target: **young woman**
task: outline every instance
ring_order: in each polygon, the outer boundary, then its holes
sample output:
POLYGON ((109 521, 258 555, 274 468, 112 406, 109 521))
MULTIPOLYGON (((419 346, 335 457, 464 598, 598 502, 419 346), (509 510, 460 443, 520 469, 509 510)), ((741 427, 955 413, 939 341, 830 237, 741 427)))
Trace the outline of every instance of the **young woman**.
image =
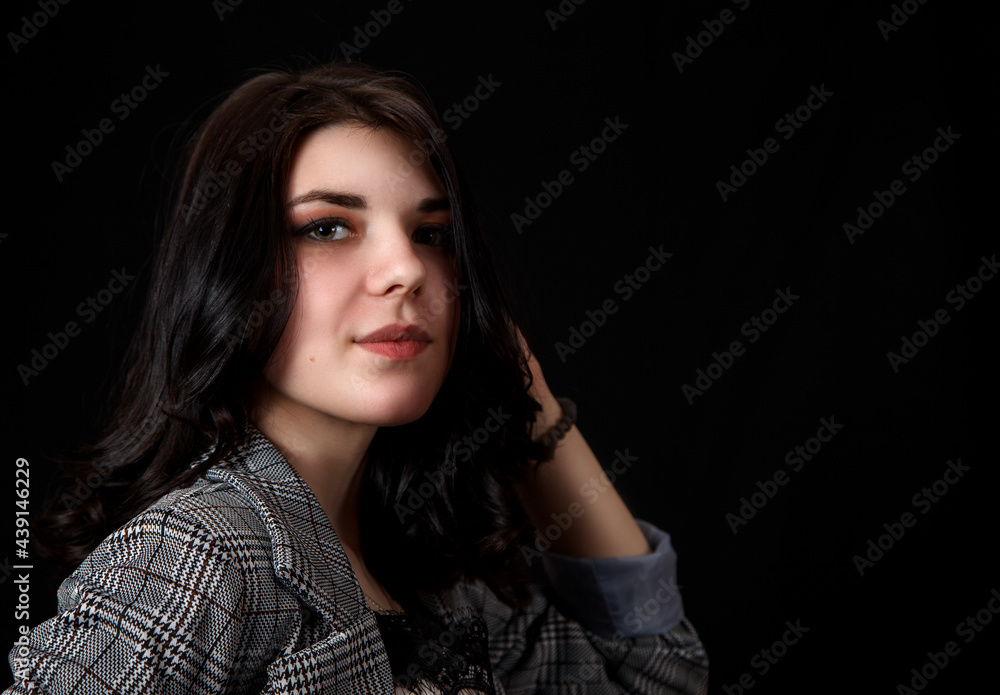
POLYGON ((58 615, 35 628, 11 653, 15 692, 382 693, 514 693, 705 692, 708 665, 701 643, 683 615, 668 534, 633 519, 575 425, 573 403, 553 397, 505 302, 486 243, 470 210, 430 99, 407 78, 353 64, 258 75, 232 93, 192 138, 182 182, 175 194, 116 413, 103 440, 77 458, 70 473, 103 480, 99 494, 55 508, 43 532, 74 572, 60 586, 58 615), (531 527, 547 530, 544 545, 531 527))

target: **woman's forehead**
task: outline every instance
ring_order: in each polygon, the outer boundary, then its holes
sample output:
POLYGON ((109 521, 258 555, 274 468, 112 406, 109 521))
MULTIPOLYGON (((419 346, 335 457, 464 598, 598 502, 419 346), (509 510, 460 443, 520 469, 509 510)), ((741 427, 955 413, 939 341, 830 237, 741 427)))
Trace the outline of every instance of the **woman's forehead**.
POLYGON ((337 191, 362 197, 369 204, 409 201, 414 204, 425 199, 446 197, 444 187, 421 147, 388 128, 375 129, 355 123, 347 123, 327 126, 307 133, 296 147, 289 173, 286 200, 290 202, 308 195, 312 191, 337 191))

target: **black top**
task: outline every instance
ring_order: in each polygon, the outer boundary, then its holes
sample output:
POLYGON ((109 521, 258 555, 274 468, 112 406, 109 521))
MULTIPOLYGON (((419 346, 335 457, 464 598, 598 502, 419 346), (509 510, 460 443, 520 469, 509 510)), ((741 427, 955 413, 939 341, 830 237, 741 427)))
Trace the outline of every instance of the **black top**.
POLYGON ((491 665, 489 660, 487 632, 485 624, 481 617, 473 613, 457 616, 454 623, 447 625, 439 618, 429 613, 387 611, 383 612, 376 611, 375 615, 385 646, 396 686, 414 693, 426 693, 428 684, 437 688, 442 695, 454 695, 471 692, 495 695, 491 665))

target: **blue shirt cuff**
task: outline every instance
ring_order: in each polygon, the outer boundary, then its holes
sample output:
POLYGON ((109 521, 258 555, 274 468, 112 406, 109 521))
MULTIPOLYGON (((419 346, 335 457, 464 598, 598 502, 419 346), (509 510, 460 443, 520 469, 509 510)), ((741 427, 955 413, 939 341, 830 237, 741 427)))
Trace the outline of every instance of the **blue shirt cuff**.
POLYGON ((542 562, 549 579, 555 589, 574 611, 576 619, 586 628, 602 637, 616 639, 663 634, 675 628, 684 616, 679 586, 676 582, 676 554, 670 543, 670 535, 645 521, 636 521, 653 550, 647 555, 609 558, 574 558, 550 552, 543 553, 542 562))

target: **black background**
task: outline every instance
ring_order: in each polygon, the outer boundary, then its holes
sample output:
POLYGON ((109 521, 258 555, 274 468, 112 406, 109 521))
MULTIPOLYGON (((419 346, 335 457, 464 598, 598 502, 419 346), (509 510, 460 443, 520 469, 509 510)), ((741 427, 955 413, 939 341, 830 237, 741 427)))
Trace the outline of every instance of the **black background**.
MULTIPOLYGON (((960 310, 945 297, 997 252, 996 243, 966 230, 996 231, 971 211, 990 194, 974 163, 985 145, 964 101, 979 102, 996 84, 978 76, 986 45, 973 32, 984 19, 930 0, 885 38, 877 23, 893 14, 890 2, 782 2, 582 3, 553 28, 545 13, 560 6, 552 2, 469 4, 401 1, 403 9, 352 58, 415 74, 443 111, 472 94, 481 76, 501 84, 449 135, 493 228, 532 343, 554 392, 577 400, 581 429, 603 462, 626 449, 639 459, 616 483, 635 513, 673 533, 686 609, 713 661, 710 692, 721 693, 748 673, 755 692, 894 692, 951 639, 962 648, 926 690, 958 693, 976 683, 1000 632, 992 623, 966 645, 955 626, 986 607, 998 587, 991 458, 976 451, 973 435, 994 426, 995 344, 973 351, 996 307, 992 280, 960 310), (771 136, 781 147, 724 202, 715 184, 771 136), (681 389, 736 339, 747 351, 691 404, 681 389), (520 235, 510 219, 565 168, 575 179, 520 235), (907 191, 852 244, 843 228, 898 178, 907 191), (908 510, 918 521, 861 577, 853 560, 908 510), (886 357, 941 308, 950 319, 897 373, 886 357), (780 469, 788 483, 734 534, 727 517, 780 469), (786 452, 815 435, 824 417, 844 426, 798 473, 784 462, 786 452), (564 361, 555 348, 609 298, 619 309, 564 361), (627 301, 613 288, 660 246, 674 255, 627 301), (673 57, 727 7, 736 18, 680 72, 673 57), (960 457, 970 470, 923 514, 911 500, 960 457), (752 345, 741 328, 786 288, 799 297, 752 345), (914 183, 900 169, 932 144, 940 127, 961 135, 914 183), (629 125, 583 172, 570 160, 573 152, 600 136, 607 117, 629 125), (813 86, 832 94, 787 141, 775 122, 804 104, 813 86), (809 629, 765 674, 753 658, 781 637, 789 620, 809 629)), ((31 509, 39 510, 58 450, 91 435, 135 319, 153 245, 153 228, 169 150, 187 118, 198 118, 256 67, 335 58, 386 2, 280 3, 246 0, 223 14, 209 1, 193 3, 68 3, 16 51, 5 45, 7 217, 0 239, 0 265, 6 286, 4 455, 11 477, 17 456, 31 461, 31 509), (17 369, 72 319, 83 331, 26 385, 17 369), (51 166, 106 116, 116 128, 60 183, 51 166), (75 310, 122 269, 138 278, 89 324, 75 310), (141 81, 149 65, 169 74, 123 121, 109 105, 141 81)), ((51 617, 56 607, 44 561, 32 555, 30 625, 51 617)), ((4 10, 2 29, 19 33, 39 5, 19 0, 4 10)), ((6 577, 0 614, 12 614, 16 593, 6 577)), ((16 563, 12 519, 0 558, 16 563)), ((4 620, 3 643, 13 644, 17 621, 4 620)))

